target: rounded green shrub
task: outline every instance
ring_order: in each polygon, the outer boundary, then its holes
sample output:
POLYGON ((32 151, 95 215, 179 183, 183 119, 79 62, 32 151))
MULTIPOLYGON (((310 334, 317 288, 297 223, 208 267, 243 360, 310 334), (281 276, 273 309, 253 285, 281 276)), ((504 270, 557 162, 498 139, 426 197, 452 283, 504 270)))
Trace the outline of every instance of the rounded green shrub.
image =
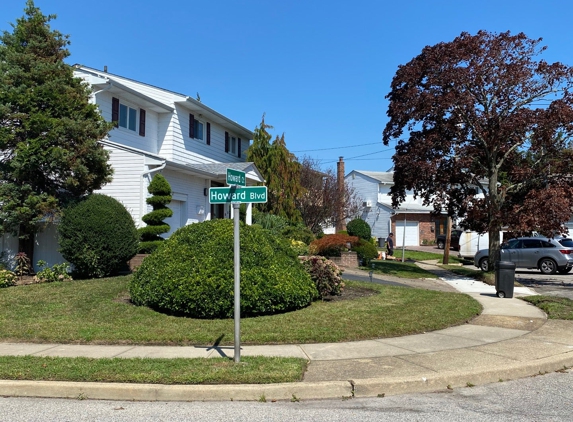
MULTIPOLYGON (((233 220, 219 219, 192 224, 178 230, 152 254, 144 260, 128 286, 132 302, 137 305, 146 306, 165 313, 200 318, 228 318, 234 315, 234 239, 233 220)), ((295 310, 308 306, 318 295, 315 285, 298 260, 293 250, 284 238, 273 235, 259 226, 240 225, 240 240, 241 316, 253 316, 271 314, 295 310)))
POLYGON ((351 250, 356 252, 359 259, 363 261, 364 264, 367 264, 369 261, 378 257, 378 249, 370 242, 360 238, 358 244, 354 245, 351 250))
POLYGON ((117 200, 108 196, 100 194, 92 194, 75 204, 65 209, 60 223, 58 227, 60 251, 64 258, 73 264, 74 277, 80 278, 103 277, 113 275, 125 267, 126 263, 138 252, 138 236, 134 221, 124 206, 117 200))
POLYGON ((348 235, 352 236, 356 236, 362 239, 370 241, 371 237, 371 228, 367 222, 359 218, 350 221, 347 225, 347 229, 348 235))

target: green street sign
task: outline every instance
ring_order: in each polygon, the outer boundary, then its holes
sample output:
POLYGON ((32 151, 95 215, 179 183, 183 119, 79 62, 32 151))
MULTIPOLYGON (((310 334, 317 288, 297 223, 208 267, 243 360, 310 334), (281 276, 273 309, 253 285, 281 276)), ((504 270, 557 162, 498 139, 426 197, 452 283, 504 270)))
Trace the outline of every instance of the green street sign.
POLYGON ((246 176, 244 172, 238 170, 227 168, 226 171, 226 181, 228 185, 242 186, 246 186, 246 176))
POLYGON ((209 203, 213 204, 230 203, 234 202, 243 203, 267 203, 267 186, 251 186, 249 187, 217 187, 209 189, 209 203))

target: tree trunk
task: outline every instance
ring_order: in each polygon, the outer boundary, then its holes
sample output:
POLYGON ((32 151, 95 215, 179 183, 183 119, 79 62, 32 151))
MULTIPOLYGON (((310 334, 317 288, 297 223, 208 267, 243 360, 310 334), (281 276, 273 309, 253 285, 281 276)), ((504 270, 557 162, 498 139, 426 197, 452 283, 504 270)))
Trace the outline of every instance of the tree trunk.
POLYGON ((489 210, 489 221, 490 221, 488 230, 489 240, 489 251, 488 262, 490 271, 494 270, 496 262, 500 260, 500 238, 499 234, 501 230, 501 225, 499 217, 499 212, 503 198, 498 186, 498 171, 496 167, 490 170, 490 174, 488 187, 489 210))
POLYGON ((447 218, 446 231, 446 237, 445 241, 443 259, 443 264, 448 266, 449 262, 449 255, 451 244, 451 240, 452 220, 451 218, 448 214, 447 218))
POLYGON ((21 225, 19 233, 19 240, 18 251, 26 254, 30 261, 30 271, 33 272, 34 264, 33 266, 34 252, 34 233, 30 233, 27 231, 25 226, 21 225))

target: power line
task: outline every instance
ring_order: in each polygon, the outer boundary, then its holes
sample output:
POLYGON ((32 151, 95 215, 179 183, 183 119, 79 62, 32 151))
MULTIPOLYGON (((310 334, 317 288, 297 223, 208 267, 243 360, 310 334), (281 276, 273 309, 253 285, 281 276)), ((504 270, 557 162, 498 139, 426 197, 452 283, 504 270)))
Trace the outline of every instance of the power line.
POLYGON ((376 142, 374 143, 369 143, 357 145, 338 147, 326 148, 318 149, 304 150, 294 151, 290 151, 294 153, 307 152, 320 151, 331 150, 342 149, 359 147, 364 146, 375 145, 379 145, 380 143, 381 142, 376 142))

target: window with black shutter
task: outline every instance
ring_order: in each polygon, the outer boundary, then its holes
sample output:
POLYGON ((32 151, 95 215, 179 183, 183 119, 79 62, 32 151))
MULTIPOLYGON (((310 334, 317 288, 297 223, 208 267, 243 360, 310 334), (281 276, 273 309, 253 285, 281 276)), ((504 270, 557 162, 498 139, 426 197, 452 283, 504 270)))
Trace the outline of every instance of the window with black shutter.
POLYGON ((207 122, 206 125, 207 125, 206 132, 206 144, 209 145, 210 145, 211 141, 211 127, 209 122, 207 122))
POLYGON ((229 133, 227 132, 225 132, 225 152, 229 152, 229 133))
POLYGON ((241 138, 238 138, 237 143, 237 156, 240 157, 241 157, 241 138))
POLYGON ((194 116, 193 114, 189 114, 189 137, 193 139, 195 134, 194 133, 195 121, 194 116))
POLYGON ((141 136, 145 136, 145 132, 146 116, 146 112, 144 109, 140 109, 139 130, 139 135, 141 136))
POLYGON ((115 127, 118 127, 119 115, 119 99, 114 97, 112 99, 112 121, 115 125, 115 127))

